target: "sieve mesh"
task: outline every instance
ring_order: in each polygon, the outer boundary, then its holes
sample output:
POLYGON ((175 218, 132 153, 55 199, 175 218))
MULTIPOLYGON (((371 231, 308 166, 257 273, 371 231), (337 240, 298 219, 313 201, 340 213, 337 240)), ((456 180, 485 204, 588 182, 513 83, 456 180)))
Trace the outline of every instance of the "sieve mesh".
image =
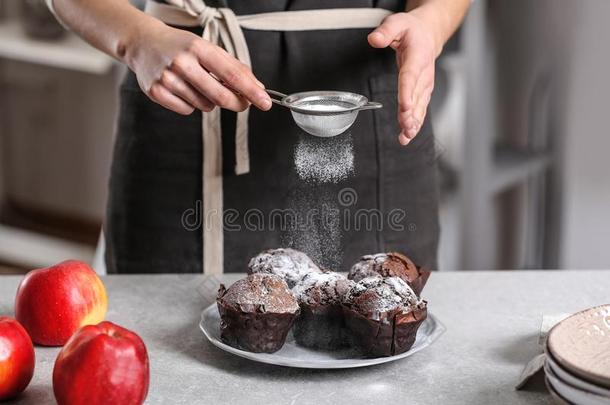
MULTIPOLYGON (((377 108, 382 106, 377 103, 369 103, 367 98, 359 94, 337 91, 316 91, 293 94, 283 97, 279 103, 290 109, 296 124, 306 132, 319 137, 330 137, 338 135, 346 131, 354 122, 360 109, 377 108)), ((271 93, 282 94, 276 92, 271 93)))
POLYGON ((314 92, 298 93, 287 97, 283 100, 290 108, 300 110, 301 113, 317 115, 323 115, 342 114, 358 108, 367 102, 366 98, 356 94, 345 92, 333 92, 325 91, 323 92, 314 92))
POLYGON ((298 126, 305 131, 313 135, 320 137, 330 137, 338 135, 346 131, 352 125, 356 118, 357 112, 340 113, 331 115, 320 115, 304 114, 296 111, 292 111, 293 118, 298 126))
POLYGON ((316 112, 335 113, 342 114, 357 106, 352 103, 344 101, 331 99, 309 99, 294 103, 292 106, 296 107, 303 110, 314 113, 316 112))

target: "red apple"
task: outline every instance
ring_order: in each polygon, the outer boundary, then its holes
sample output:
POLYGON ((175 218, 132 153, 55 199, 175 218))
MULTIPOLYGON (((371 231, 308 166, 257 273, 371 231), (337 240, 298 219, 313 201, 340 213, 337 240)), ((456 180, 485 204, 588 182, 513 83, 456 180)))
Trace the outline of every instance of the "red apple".
POLYGON ((52 267, 29 271, 20 284, 17 292, 15 304, 15 316, 28 332, 34 343, 49 346, 61 346, 82 326, 96 324, 104 320, 107 309, 107 296, 103 283, 94 271, 85 263, 74 260, 67 260, 52 267))
POLYGON ((135 405, 142 404, 147 396, 149 383, 149 362, 145 344, 137 334, 110 322, 105 321, 97 325, 85 326, 75 333, 62 349, 55 362, 53 373, 53 388, 58 405, 104 405, 108 404, 135 405))
POLYGON ((0 317, 0 401, 14 397, 25 389, 31 380, 33 375, 35 364, 35 355, 33 345, 31 340, 25 329, 14 319, 7 317, 0 317))

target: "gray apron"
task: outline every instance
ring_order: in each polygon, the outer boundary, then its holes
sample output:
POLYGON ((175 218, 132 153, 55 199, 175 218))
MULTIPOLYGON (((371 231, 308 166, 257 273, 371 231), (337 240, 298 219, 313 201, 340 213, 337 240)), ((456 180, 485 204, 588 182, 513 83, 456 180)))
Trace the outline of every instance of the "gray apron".
MULTIPOLYGON (((243 29, 254 73, 268 87, 290 93, 315 89, 335 89, 359 93, 385 105, 381 110, 362 112, 349 132, 329 141, 331 147, 351 146, 354 156, 354 175, 337 182, 304 181, 295 170, 295 150, 304 145, 317 149, 326 147, 323 143, 302 132, 294 123, 288 111, 277 106, 267 113, 251 109, 249 119, 249 173, 235 174, 235 114, 226 110, 221 113, 224 228, 224 272, 244 272, 249 258, 265 248, 291 246, 305 251, 322 265, 337 270, 345 270, 363 254, 394 250, 406 253, 422 266, 435 269, 439 230, 435 149, 429 121, 425 123, 420 134, 405 148, 397 143, 398 126, 396 119, 396 71, 394 51, 372 49, 365 38, 371 29, 325 30, 285 32, 243 29), (324 210, 331 212, 329 221, 324 210)), ((202 235, 206 222, 202 199, 202 116, 198 112, 186 117, 168 111, 149 100, 140 90, 134 75, 129 73, 121 88, 121 107, 111 176, 106 233, 108 270, 121 273, 202 272, 202 235)), ((215 7, 229 7, 238 15, 279 11, 346 7, 345 1, 281 0, 266 1, 234 0, 205 3, 215 7)), ((395 11, 405 10, 402 1, 350 1, 348 7, 377 7, 395 11)), ((201 34, 201 28, 192 28, 193 33, 201 34)))

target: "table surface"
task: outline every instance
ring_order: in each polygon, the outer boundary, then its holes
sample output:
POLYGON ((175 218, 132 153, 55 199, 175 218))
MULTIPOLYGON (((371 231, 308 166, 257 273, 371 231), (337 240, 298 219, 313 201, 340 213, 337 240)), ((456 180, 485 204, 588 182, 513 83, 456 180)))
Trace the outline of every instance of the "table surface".
MULTIPOLYGON (((447 332, 433 345, 410 357, 396 362, 360 369, 338 370, 306 370, 261 364, 226 353, 208 343, 198 327, 201 310, 213 302, 220 278, 197 275, 125 275, 103 277, 110 297, 107 319, 137 332, 147 344, 151 365, 151 381, 147 404, 253 404, 328 404, 379 403, 420 404, 441 403, 464 404, 506 404, 551 403, 551 397, 543 390, 515 391, 514 386, 525 363, 539 352, 537 342, 542 315, 573 312, 610 301, 610 271, 499 271, 495 272, 442 272, 433 274, 422 296, 429 301, 429 309, 447 326, 447 332)), ((59 348, 36 348, 37 361, 34 379, 16 403, 40 404, 53 403, 51 373, 59 348)), ((13 314, 13 300, 20 276, 0 276, 0 314, 13 314)), ((236 280, 240 275, 224 275, 224 282, 228 284, 236 280)))

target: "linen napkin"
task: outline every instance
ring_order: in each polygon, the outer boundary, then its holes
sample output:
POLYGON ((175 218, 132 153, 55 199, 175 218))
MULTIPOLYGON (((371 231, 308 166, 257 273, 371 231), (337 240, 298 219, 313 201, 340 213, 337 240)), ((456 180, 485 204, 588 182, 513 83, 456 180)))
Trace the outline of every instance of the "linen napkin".
POLYGON ((540 353, 527 363, 524 368, 514 389, 520 390, 535 376, 542 372, 545 361, 545 357, 544 350, 547 336, 552 327, 572 314, 563 313, 562 314, 548 315, 543 315, 538 338, 538 344, 540 353))

